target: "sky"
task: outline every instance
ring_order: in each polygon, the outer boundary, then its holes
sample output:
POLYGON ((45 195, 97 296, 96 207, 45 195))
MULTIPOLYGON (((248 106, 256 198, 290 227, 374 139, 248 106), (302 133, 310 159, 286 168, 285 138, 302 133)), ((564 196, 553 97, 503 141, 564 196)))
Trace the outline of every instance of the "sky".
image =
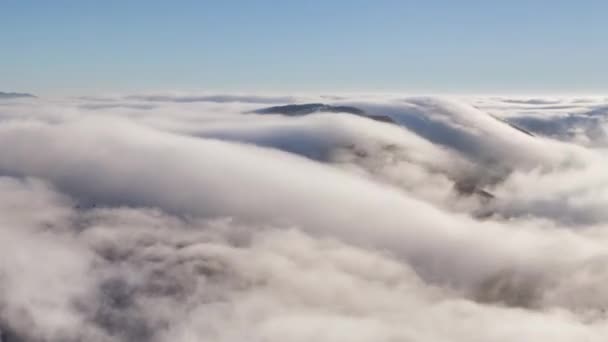
POLYGON ((0 91, 20 91, 41 94, 83 94, 103 92, 174 90, 237 91, 398 91, 420 93, 600 93, 608 89, 608 70, 606 66, 608 26, 605 20, 608 1, 519 0, 507 1, 391 1, 387 0, 233 1, 65 1, 2 0, 0 15, 0 91))

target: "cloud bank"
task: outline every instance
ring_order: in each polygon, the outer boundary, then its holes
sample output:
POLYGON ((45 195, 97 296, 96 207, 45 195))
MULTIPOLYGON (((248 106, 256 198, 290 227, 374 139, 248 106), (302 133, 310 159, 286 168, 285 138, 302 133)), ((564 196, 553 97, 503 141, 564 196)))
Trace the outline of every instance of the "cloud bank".
POLYGON ((604 138, 606 98, 409 98, 394 96, 187 95, 158 94, 87 98, 0 102, 0 341, 334 341, 605 341, 608 336, 608 229, 608 180, 604 138), (295 103, 322 103, 327 105, 298 116, 264 112, 264 108, 295 103), (357 108, 344 113, 332 108, 357 108), (366 116, 391 118, 381 121, 366 116))

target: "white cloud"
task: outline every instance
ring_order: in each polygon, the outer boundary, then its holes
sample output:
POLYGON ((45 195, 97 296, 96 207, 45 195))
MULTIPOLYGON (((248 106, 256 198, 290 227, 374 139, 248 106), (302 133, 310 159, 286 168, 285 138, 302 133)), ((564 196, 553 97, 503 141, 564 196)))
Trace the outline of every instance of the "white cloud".
MULTIPOLYGON (((319 113, 298 117, 246 114, 262 105, 244 96, 216 95, 223 101, 184 101, 163 95, 163 100, 135 97, 22 102, 0 107, 0 327, 4 340, 171 341, 286 341, 401 341, 604 341, 608 334, 605 260, 608 256, 607 207, 608 179, 603 172, 608 164, 601 149, 533 131, 534 137, 502 121, 514 117, 518 106, 576 105, 582 113, 590 103, 564 99, 454 99, 336 96, 335 105, 353 105, 373 115, 389 115, 397 125, 346 114, 319 113)), ((270 104, 287 97, 278 95, 262 99, 270 104)))

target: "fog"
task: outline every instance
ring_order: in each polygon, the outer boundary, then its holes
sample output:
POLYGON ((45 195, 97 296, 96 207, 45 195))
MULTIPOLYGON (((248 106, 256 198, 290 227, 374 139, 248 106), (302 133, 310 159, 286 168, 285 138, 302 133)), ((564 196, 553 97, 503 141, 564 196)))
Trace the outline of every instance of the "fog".
POLYGON ((333 341, 605 341, 608 336, 608 218, 607 99, 598 97, 576 98, 418 97, 354 94, 112 94, 105 97, 0 99, 0 341, 333 341), (355 107, 367 113, 363 116, 337 112, 258 114, 254 111, 271 106, 305 103, 355 107), (383 122, 365 116, 390 118, 383 122))

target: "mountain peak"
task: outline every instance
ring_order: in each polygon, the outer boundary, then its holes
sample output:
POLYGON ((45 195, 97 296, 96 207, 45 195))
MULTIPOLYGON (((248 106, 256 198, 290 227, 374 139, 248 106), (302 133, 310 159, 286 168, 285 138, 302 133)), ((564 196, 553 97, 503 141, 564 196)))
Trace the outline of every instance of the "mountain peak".
POLYGON ((0 99, 4 99, 23 98, 35 98, 37 97, 33 95, 28 93, 7 92, 6 92, 0 92, 0 99))

